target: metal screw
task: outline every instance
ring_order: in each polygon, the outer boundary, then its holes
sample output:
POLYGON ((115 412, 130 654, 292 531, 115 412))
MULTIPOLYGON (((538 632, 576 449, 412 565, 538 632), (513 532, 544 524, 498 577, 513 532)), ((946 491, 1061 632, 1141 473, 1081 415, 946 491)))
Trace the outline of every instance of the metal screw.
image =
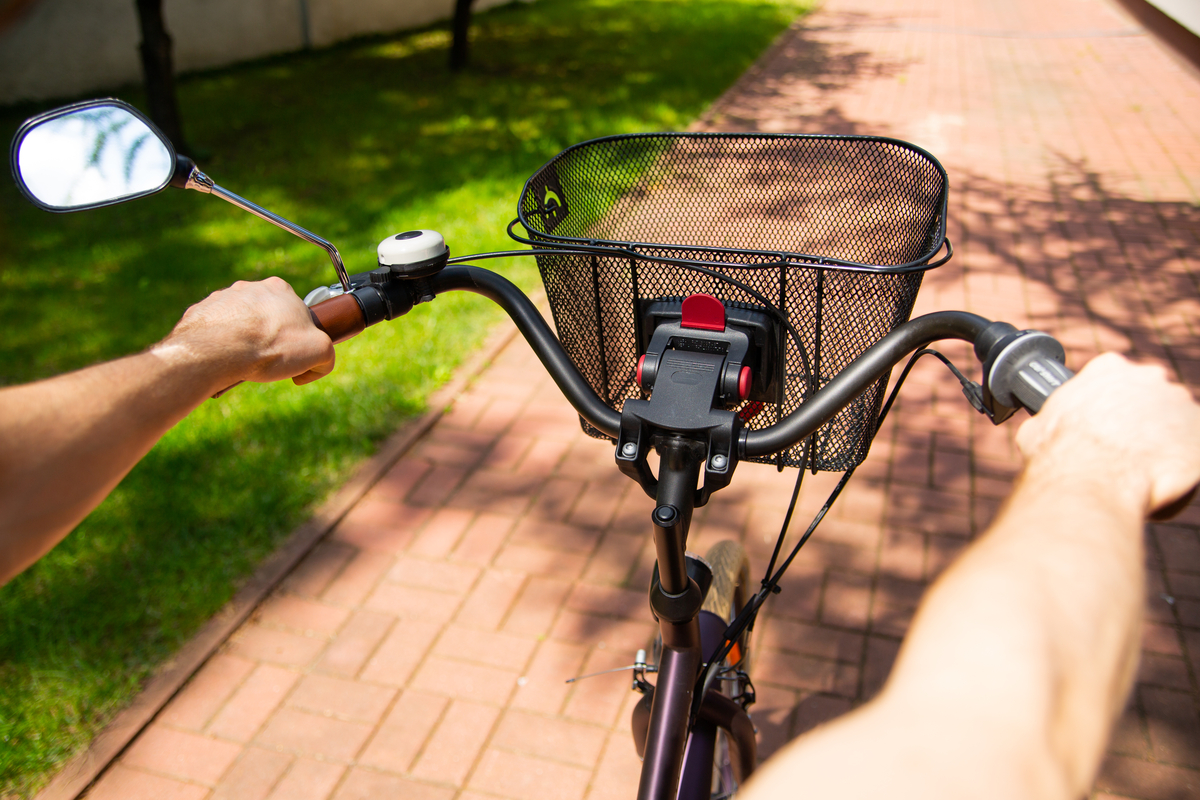
POLYGON ((637 453, 637 445, 633 442, 627 442, 622 447, 621 451, 623 456, 630 458, 634 457, 637 453))
POLYGON ((714 455, 710 461, 711 467, 716 470, 723 470, 727 464, 727 458, 723 455, 717 454, 719 455, 714 455))

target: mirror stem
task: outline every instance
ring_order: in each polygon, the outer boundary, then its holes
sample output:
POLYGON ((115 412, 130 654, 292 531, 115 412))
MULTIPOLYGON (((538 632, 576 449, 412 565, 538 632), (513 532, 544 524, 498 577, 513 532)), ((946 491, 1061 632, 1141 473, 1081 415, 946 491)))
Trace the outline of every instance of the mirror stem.
POLYGON ((334 245, 309 231, 241 197, 218 186, 206 175, 197 168, 193 168, 186 181, 185 188, 215 195, 238 207, 259 217, 325 250, 333 263, 343 290, 348 293, 351 288, 347 272, 338 251, 334 245))

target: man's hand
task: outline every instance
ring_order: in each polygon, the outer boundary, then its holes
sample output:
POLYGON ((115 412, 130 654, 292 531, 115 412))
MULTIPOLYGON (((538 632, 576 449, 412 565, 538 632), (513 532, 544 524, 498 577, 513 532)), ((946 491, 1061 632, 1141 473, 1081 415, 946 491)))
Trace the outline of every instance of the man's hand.
POLYGON ((220 371, 224 387, 240 381, 268 382, 291 378, 298 384, 308 383, 331 372, 335 362, 334 348, 330 338, 313 324, 311 313, 286 282, 275 276, 260 282, 237 282, 189 308, 170 335, 152 351, 166 357, 176 355, 202 362, 220 371))
POLYGON ((1162 367, 1135 364, 1111 352, 1091 360, 1080 373, 1052 395, 1038 415, 1025 422, 1017 433, 1017 444, 1029 463, 1028 471, 1041 478, 1051 474, 1102 477, 1114 491, 1126 495, 1148 514, 1185 496, 1200 480, 1200 408, 1185 388, 1169 382, 1162 367))

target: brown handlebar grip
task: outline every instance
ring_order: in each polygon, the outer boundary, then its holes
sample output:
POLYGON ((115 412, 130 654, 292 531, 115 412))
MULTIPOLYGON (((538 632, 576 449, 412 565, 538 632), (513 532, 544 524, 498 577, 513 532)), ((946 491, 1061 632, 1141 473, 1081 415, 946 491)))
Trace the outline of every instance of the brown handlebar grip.
POLYGON ((366 326, 365 316, 357 300, 350 294, 343 294, 309 307, 315 325, 329 336, 335 344, 350 339, 362 332, 366 326))

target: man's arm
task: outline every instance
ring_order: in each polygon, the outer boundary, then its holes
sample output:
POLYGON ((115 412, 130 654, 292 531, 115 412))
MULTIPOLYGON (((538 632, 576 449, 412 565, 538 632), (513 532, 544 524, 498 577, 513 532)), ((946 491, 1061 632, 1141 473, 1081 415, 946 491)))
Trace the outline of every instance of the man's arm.
POLYGON ((292 377, 299 383, 317 379, 333 369, 334 351, 329 337, 314 326, 307 308, 284 281, 273 278, 257 283, 239 282, 190 308, 168 337, 146 352, 31 384, 0 389, 0 562, 0 585, 30 565, 60 541, 106 496, 167 430, 210 396, 240 381, 272 381, 292 377))
POLYGON ((1028 463, 1010 499, 990 529, 933 585, 920 607, 881 696, 852 713, 793 742, 765 766, 745 790, 747 800, 803 795, 816 798, 1048 798, 1075 800, 1090 789, 1113 723, 1124 703, 1136 667, 1143 600, 1143 523, 1148 513, 1184 495, 1200 478, 1200 410, 1184 389, 1168 384, 1158 368, 1133 366, 1117 355, 1098 357, 1049 400, 1040 415, 1023 424, 1017 439, 1028 463))

